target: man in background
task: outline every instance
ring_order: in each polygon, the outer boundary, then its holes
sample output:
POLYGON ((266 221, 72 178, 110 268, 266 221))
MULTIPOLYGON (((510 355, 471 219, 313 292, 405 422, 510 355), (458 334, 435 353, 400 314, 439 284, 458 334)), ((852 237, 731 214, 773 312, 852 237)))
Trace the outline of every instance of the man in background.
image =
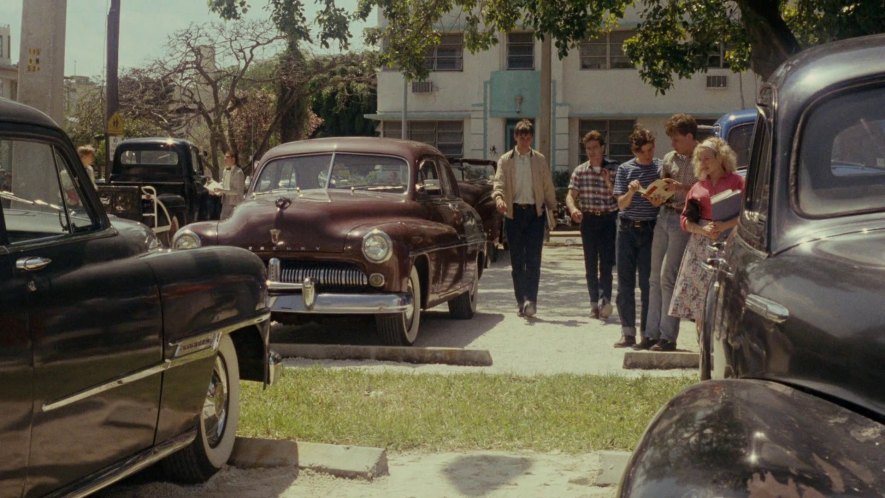
POLYGON ((95 155, 95 149, 90 145, 84 145, 77 148, 78 155, 82 163, 86 170, 90 180, 95 187, 95 173, 94 169, 95 155))
POLYGON ((586 134, 582 140, 589 161, 576 167, 571 176, 566 203, 571 219, 580 226, 585 266, 585 273, 591 305, 591 317, 606 320, 612 312, 612 272, 615 261, 615 251, 617 204, 613 195, 613 185, 618 163, 604 157, 603 153, 605 141, 600 131, 594 130, 586 134))
POLYGON ((620 211, 617 241, 617 258, 618 288, 617 307, 621 323, 621 340, 613 345, 617 348, 631 347, 636 343, 636 317, 635 292, 637 273, 641 295, 640 330, 644 332, 646 325, 649 291, 649 278, 651 266, 651 249, 658 207, 642 195, 635 195, 659 178, 661 165, 660 160, 654 158, 655 138, 651 131, 637 126, 629 137, 632 151, 635 157, 619 166, 615 180, 614 191, 620 211))
POLYGON ((537 299, 544 234, 545 222, 553 229, 553 213, 557 203, 549 165, 543 155, 532 148, 533 128, 532 122, 524 118, 515 126, 514 135, 516 145, 514 149, 505 153, 500 157, 493 183, 493 196, 498 211, 504 215, 504 228, 507 236, 511 258, 512 278, 519 316, 532 317, 537 313, 537 299))
POLYGON ((222 172, 222 188, 215 191, 217 195, 221 195, 222 199, 222 206, 220 218, 222 220, 229 218, 236 206, 242 201, 245 190, 245 176, 243 171, 237 164, 235 154, 231 151, 227 151, 224 156, 224 168, 222 172))
POLYGON ((654 230, 651 258, 651 271, 649 281, 649 299, 647 323, 642 340, 632 348, 638 350, 675 351, 679 327, 679 319, 668 314, 675 283, 690 234, 681 229, 680 219, 685 203, 685 195, 697 180, 692 162, 692 155, 698 143, 696 139, 698 125, 692 116, 680 113, 672 116, 666 123, 666 131, 674 150, 665 155, 662 162, 661 177, 675 193, 660 207, 654 230))

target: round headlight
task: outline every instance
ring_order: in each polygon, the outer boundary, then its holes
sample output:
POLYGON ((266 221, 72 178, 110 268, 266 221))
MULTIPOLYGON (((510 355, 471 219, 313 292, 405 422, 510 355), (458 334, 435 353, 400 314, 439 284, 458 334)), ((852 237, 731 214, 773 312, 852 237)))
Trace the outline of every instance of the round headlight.
POLYGON ((181 229, 173 236, 172 247, 175 249, 191 249, 201 247, 201 241, 198 235, 187 229, 181 229))
POLYGON ((392 254, 392 250, 393 246, 390 237, 381 230, 375 229, 364 236, 363 240, 362 249, 363 255, 370 261, 374 263, 382 263, 388 260, 392 254))

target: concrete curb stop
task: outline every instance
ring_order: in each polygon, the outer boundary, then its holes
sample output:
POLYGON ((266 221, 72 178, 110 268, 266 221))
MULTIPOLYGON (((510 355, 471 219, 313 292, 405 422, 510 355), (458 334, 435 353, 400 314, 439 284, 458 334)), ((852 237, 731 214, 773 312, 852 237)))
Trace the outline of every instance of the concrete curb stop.
POLYGON ((475 350, 456 348, 414 347, 345 345, 303 344, 275 343, 270 348, 284 357, 298 357, 312 359, 329 359, 342 360, 346 359, 391 361, 415 363, 434 363, 467 366, 492 366, 492 359, 488 350, 475 350))
POLYGON ((632 453, 623 451, 599 451, 600 465, 600 471, 595 480, 594 486, 616 486, 620 484, 620 481, 632 453))
POLYGON ((699 366, 699 353, 687 351, 657 352, 647 351, 626 351, 624 357, 623 368, 628 369, 697 369, 699 366))
POLYGON ((386 449, 369 447, 349 446, 267 439, 238 437, 235 442, 233 453, 229 461, 231 465, 242 468, 294 466, 340 477, 371 480, 379 476, 389 475, 386 449))

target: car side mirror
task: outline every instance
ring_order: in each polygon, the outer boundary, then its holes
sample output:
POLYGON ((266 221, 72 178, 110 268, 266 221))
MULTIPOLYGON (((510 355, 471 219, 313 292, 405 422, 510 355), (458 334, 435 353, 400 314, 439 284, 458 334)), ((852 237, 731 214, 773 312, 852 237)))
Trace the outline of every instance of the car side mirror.
POLYGON ((416 185, 416 190, 419 194, 428 195, 440 195, 442 191, 439 185, 421 183, 416 185))

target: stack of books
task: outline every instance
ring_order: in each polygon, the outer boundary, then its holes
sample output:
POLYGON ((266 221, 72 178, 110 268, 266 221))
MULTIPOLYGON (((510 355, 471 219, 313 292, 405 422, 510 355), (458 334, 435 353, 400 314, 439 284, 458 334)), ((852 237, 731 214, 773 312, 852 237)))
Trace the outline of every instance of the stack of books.
POLYGON ((740 213, 742 194, 742 190, 736 190, 728 189, 716 194, 711 197, 712 217, 712 221, 724 221, 729 220, 735 217, 740 213))

